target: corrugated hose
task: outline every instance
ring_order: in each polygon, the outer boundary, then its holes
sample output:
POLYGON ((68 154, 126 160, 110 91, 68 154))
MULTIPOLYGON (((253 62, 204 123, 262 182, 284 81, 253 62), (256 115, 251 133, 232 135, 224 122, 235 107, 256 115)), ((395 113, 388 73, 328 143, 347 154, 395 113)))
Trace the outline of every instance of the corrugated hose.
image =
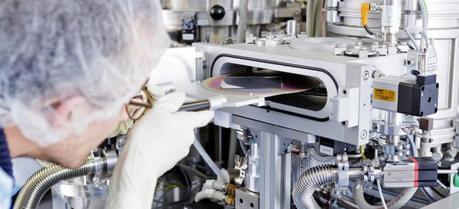
POLYGON ((25 184, 22 188, 16 200, 14 205, 14 209, 34 209, 37 207, 45 193, 54 185, 58 183, 59 181, 71 179, 77 177, 93 174, 106 173, 112 172, 116 163, 116 156, 115 159, 108 158, 102 159, 90 160, 80 167, 75 169, 70 169, 57 165, 53 165, 42 169, 29 178, 25 184))
POLYGON ((311 168, 304 172, 294 186, 293 192, 292 194, 294 203, 298 209, 321 209, 313 197, 313 193, 318 189, 326 185, 332 184, 336 181, 337 171, 332 165, 320 165, 311 168))

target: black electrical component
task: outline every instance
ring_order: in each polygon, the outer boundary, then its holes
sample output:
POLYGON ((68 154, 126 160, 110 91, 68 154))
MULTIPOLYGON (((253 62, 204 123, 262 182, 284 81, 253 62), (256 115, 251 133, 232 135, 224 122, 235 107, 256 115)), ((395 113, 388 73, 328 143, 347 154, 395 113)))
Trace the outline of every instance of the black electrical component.
POLYGON ((439 85, 436 81, 436 75, 422 76, 418 75, 415 83, 401 82, 398 87, 398 108, 397 112, 417 116, 425 116, 436 113, 438 110, 438 99, 439 85))
POLYGON ((183 19, 182 22, 182 42, 187 43, 185 44, 190 44, 197 41, 196 37, 196 33, 197 29, 195 18, 192 16, 193 17, 188 17, 183 19))

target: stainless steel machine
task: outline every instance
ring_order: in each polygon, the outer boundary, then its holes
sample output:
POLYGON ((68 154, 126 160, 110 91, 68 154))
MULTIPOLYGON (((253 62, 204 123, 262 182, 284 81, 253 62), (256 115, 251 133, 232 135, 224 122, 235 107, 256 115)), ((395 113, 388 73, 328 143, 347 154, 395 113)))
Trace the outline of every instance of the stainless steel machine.
MULTIPOLYGON (((457 208, 459 185, 459 72, 456 67, 459 30, 459 2, 452 0, 359 0, 295 1, 217 1, 211 0, 177 1, 163 1, 165 21, 171 31, 178 31, 178 40, 194 46, 183 49, 189 62, 183 73, 191 76, 186 79, 170 80, 167 89, 184 91, 195 102, 186 105, 185 110, 215 109, 214 129, 220 130, 216 135, 195 133, 202 143, 222 140, 227 134, 228 144, 218 144, 218 150, 230 154, 225 163, 214 162, 199 143, 195 141, 196 150, 175 169, 169 173, 172 177, 159 183, 153 208, 188 208, 282 209, 355 208, 457 208), (282 29, 268 30, 267 26, 279 18, 295 19, 299 14, 297 9, 316 13, 305 17, 314 18, 314 27, 325 27, 328 37, 308 37, 302 27, 291 21, 282 29), (298 85, 311 84, 305 89, 283 93, 278 90, 293 83, 298 85), (259 87, 268 84, 275 93, 261 94, 259 87), (247 23, 249 33, 239 33, 241 21, 247 23), (225 78, 242 79, 243 83, 230 84, 225 78), (238 43, 224 42, 232 36, 238 43), (194 43, 198 40, 208 43, 194 43)), ((101 208, 100 203, 109 182, 108 171, 93 169, 81 174, 83 178, 64 181, 53 188, 53 192, 61 196, 64 203, 73 208, 101 208)), ((122 137, 100 151, 96 158, 97 163, 113 165, 115 156, 105 154, 122 148, 122 137)))
POLYGON ((300 23, 304 14, 304 5, 303 1, 291 0, 244 0, 240 1, 226 0, 163 0, 163 18, 168 29, 174 39, 181 43, 189 44, 197 41, 215 43, 222 43, 229 40, 239 41, 240 42, 245 40, 246 34, 251 34, 258 37, 262 31, 266 31, 269 24, 275 30, 280 30, 288 19, 295 19, 300 23), (278 29, 272 24, 279 23, 278 29))
MULTIPOLYGON (((425 119, 429 121, 429 129, 423 131, 421 151, 424 155, 441 155, 445 154, 450 155, 454 153, 442 152, 442 145, 448 144, 453 141, 454 129, 451 122, 456 116, 456 109, 458 97, 458 80, 459 80, 456 63, 457 62, 456 51, 458 48, 456 42, 459 35, 457 31, 459 14, 455 8, 459 7, 459 2, 455 1, 426 1, 428 13, 428 27, 426 31, 430 38, 434 39, 437 63, 437 76, 438 80, 441 85, 439 88, 439 98, 438 113, 425 119)), ((359 15, 361 1, 351 1, 353 0, 337 1, 328 1, 327 14, 327 28, 330 35, 335 36, 367 37, 367 32, 362 28, 359 15)), ((400 32, 395 35, 400 39, 405 40, 409 39, 408 34, 412 33, 415 24, 422 25, 422 20, 420 17, 418 7, 418 1, 400 1, 403 16, 400 23, 400 32)), ((368 27, 375 31, 380 31, 381 24, 380 22, 381 12, 376 11, 369 15, 368 27)), ((377 1, 368 1, 371 2, 379 2, 377 1)))
MULTIPOLYGON (((228 107, 218 111, 214 123, 219 126, 236 130, 240 141, 247 147, 244 183, 235 182, 235 191, 211 181, 210 186, 204 186, 202 191, 208 198, 241 208, 419 208, 455 193, 458 185, 455 134, 457 128, 458 73, 455 66, 456 34, 456 13, 450 9, 456 7, 458 2, 450 1, 425 2, 421 1, 360 1, 332 0, 326 2, 328 38, 294 38, 282 35, 273 37, 256 39, 252 43, 227 45, 195 44, 196 50, 205 61, 198 70, 203 74, 197 81, 219 76, 245 75, 261 71, 267 71, 303 77, 313 77, 321 82, 316 89, 298 93, 272 97, 263 97, 264 101, 255 105, 228 107), (367 202, 363 193, 378 197, 385 204, 367 202)), ((214 95, 199 82, 181 89, 196 98, 208 98, 214 95)), ((223 95, 236 102, 239 96, 222 91, 223 95)), ((256 99, 261 96, 248 93, 256 99)), ((454 195, 445 201, 454 200, 454 195)))

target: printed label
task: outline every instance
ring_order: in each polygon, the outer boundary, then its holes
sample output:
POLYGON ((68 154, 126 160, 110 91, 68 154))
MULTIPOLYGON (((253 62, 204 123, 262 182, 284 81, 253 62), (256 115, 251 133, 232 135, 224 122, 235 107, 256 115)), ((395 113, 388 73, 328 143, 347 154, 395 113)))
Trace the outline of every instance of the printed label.
POLYGON ((374 91, 374 99, 376 100, 380 100, 388 102, 396 102, 397 94, 395 91, 391 90, 383 89, 379 89, 375 88, 374 91))

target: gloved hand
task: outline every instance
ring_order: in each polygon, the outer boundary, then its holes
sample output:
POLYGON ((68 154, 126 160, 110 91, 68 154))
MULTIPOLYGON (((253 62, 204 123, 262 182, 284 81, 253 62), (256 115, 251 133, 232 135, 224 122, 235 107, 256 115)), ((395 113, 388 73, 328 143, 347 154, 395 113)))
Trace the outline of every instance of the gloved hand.
POLYGON ((158 98, 154 104, 152 109, 148 110, 143 117, 136 122, 128 135, 128 140, 119 159, 112 177, 109 193, 106 206, 107 209, 151 209, 157 178, 170 169, 180 160, 186 156, 190 147, 194 140, 194 129, 200 127, 205 126, 213 118, 213 112, 208 111, 194 112, 176 112, 185 100, 185 94, 176 92, 158 98))

